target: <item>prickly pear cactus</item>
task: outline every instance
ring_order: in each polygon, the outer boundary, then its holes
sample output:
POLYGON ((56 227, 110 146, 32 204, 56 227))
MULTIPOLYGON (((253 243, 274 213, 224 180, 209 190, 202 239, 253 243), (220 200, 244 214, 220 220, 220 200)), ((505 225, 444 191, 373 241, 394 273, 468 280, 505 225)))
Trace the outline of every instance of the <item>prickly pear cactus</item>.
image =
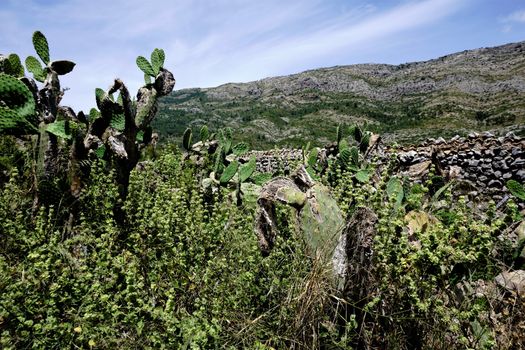
POLYGON ((345 249, 346 239, 343 234, 345 222, 342 212, 327 187, 319 183, 315 183, 302 165, 293 176, 294 180, 283 178, 276 178, 264 185, 257 202, 258 207, 255 231, 259 239, 260 250, 267 254, 273 246, 278 232, 275 215, 275 201, 290 205, 296 209, 296 215, 302 235, 310 255, 314 258, 319 258, 331 267, 335 287, 340 288, 344 286, 346 274, 346 253, 345 249))
POLYGON ((12 76, 0 72, 0 133, 20 134, 27 133, 36 133, 37 129, 33 124, 35 121, 35 103, 33 95, 26 85, 12 76))

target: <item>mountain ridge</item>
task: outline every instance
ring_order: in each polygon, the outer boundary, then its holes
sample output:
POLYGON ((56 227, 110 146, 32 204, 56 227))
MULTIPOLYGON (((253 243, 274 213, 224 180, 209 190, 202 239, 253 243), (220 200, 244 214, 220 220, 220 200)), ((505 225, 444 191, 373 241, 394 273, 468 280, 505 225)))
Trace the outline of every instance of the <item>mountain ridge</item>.
POLYGON ((310 141, 319 145, 330 141, 337 124, 359 123, 384 134, 387 139, 404 143, 430 136, 460 134, 476 131, 517 129, 521 132, 525 119, 525 41, 492 47, 466 50, 425 61, 404 63, 398 65, 369 63, 319 68, 284 76, 272 77, 245 83, 227 83, 216 87, 183 89, 174 92, 161 103, 156 128, 164 139, 178 141, 183 130, 189 126, 195 128, 207 123, 212 129, 227 127, 243 132, 237 134, 237 139, 247 141, 257 148, 271 148, 275 146, 296 146, 310 141))

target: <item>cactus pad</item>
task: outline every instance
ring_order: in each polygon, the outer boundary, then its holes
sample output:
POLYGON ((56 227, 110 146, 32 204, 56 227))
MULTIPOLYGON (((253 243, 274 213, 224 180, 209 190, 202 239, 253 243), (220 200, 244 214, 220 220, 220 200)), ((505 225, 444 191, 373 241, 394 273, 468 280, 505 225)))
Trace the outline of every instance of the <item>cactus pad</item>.
POLYGON ((26 66, 27 70, 33 74, 35 80, 39 81, 40 82, 44 82, 46 75, 45 71, 42 67, 38 59, 33 56, 28 56, 25 61, 26 66))
POLYGON ((256 168, 256 159, 255 157, 251 157, 248 163, 245 164, 240 167, 239 172, 239 180, 241 183, 246 181, 247 179, 251 177, 254 172, 256 168))
POLYGON ((56 136, 61 138, 70 140, 72 137, 72 130, 73 130, 77 129, 78 125, 74 122, 65 120, 59 120, 61 121, 56 121, 47 125, 46 127, 46 131, 56 136))
POLYGON ((209 131, 207 126, 205 125, 201 127, 200 132, 200 141, 204 142, 208 140, 209 136, 209 131))
POLYGON ((150 76, 155 77, 156 75, 151 65, 147 60, 147 59, 142 56, 138 56, 136 60, 136 63, 139 68, 140 69, 146 74, 150 76))
POLYGON ((29 122, 34 118, 35 112, 35 102, 32 94, 28 87, 19 80, 7 74, 0 73, 0 132, 20 132, 21 130, 34 132, 38 130, 29 122))
POLYGON ((183 136, 183 146, 185 150, 189 151, 191 148, 192 136, 192 132, 191 128, 187 128, 184 133, 183 136))
POLYGON ((18 78, 23 77, 24 75, 24 68, 21 63, 19 56, 15 54, 10 54, 8 57, 9 65, 9 69, 10 67, 8 74, 12 75, 18 78))
POLYGON ((357 180, 362 183, 368 183, 371 175, 371 171, 364 169, 361 170, 359 170, 355 175, 356 180, 357 180))
POLYGON ((65 60, 61 60, 59 61, 55 61, 51 62, 50 67, 51 69, 59 75, 64 75, 70 73, 73 69, 75 65, 75 63, 70 61, 65 60))
POLYGON ((33 40, 33 44, 36 52, 41 59, 46 65, 50 63, 49 48, 48 43, 46 37, 39 31, 35 31, 37 32, 34 32, 32 40, 33 40))
POLYGON ((112 116, 110 123, 110 126, 115 129, 119 131, 124 131, 125 129, 125 118, 124 114, 116 113, 112 116))
POLYGON ((239 142, 241 143, 237 143, 232 149, 232 153, 238 156, 240 156, 245 154, 248 152, 249 148, 248 144, 247 144, 243 142, 239 142))
POLYGON ((396 177, 393 177, 388 181, 386 189, 387 195, 391 201, 395 199, 397 209, 400 205, 401 206, 404 195, 403 185, 400 179, 396 177))
POLYGON ((233 178, 237 171, 239 167, 239 163, 235 160, 226 167, 220 179, 220 183, 222 184, 226 184, 228 182, 233 178))
POLYGON ((165 54, 163 50, 161 49, 155 48, 152 53, 151 56, 151 64, 153 71, 155 74, 155 76, 159 73, 161 68, 163 67, 165 58, 165 54))

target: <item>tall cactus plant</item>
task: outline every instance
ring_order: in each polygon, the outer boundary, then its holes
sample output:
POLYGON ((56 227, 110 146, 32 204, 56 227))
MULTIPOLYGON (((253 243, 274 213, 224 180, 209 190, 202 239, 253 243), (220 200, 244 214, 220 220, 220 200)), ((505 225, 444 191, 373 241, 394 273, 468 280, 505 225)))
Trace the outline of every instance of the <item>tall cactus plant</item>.
POLYGON ((141 148, 152 140, 151 123, 157 112, 157 99, 172 92, 175 82, 173 74, 164 68, 165 55, 163 50, 155 49, 151 55, 151 63, 143 57, 137 57, 137 65, 147 75, 146 84, 139 89, 136 100, 132 100, 128 90, 120 79, 115 79, 109 90, 96 89, 96 102, 98 109, 92 109, 87 116, 81 111, 77 114, 69 107, 60 105, 64 92, 60 86, 59 76, 67 74, 73 70, 75 63, 65 60, 51 61, 47 38, 38 31, 33 34, 33 46, 38 57, 30 56, 25 59, 26 68, 34 76, 30 78, 24 76, 24 69, 17 55, 0 56, 0 133, 13 135, 30 134, 38 134, 36 149, 40 149, 38 160, 42 165, 35 168, 42 170, 39 177, 45 183, 57 177, 60 168, 68 167, 71 193, 74 197, 78 197, 85 172, 81 165, 86 164, 91 157, 103 157, 116 171, 122 196, 126 197, 130 173, 139 160, 141 148), (69 161, 67 165, 60 163, 58 155, 60 147, 69 151, 69 161), (118 98, 114 98, 114 93, 118 93, 118 98), (37 82, 42 83, 39 88, 37 82))

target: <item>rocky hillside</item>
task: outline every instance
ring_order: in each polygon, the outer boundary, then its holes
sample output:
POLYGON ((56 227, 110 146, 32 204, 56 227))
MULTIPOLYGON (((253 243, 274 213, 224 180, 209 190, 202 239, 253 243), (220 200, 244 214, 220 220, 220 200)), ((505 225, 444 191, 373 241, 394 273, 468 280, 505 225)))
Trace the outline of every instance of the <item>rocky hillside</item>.
POLYGON ((354 123, 367 124, 369 129, 382 133, 388 139, 404 143, 430 137, 465 134, 471 131, 514 132, 524 134, 525 127, 525 41, 492 48, 484 48, 452 54, 434 60, 397 65, 377 64, 364 64, 317 69, 288 76, 270 78, 248 83, 232 83, 209 89, 188 89, 176 91, 163 100, 155 127, 160 132, 162 140, 179 139, 187 126, 198 128, 205 123, 212 129, 229 126, 236 131, 236 139, 249 141, 255 148, 271 148, 277 146, 295 146, 310 141, 320 145, 333 140, 337 123, 354 123))

